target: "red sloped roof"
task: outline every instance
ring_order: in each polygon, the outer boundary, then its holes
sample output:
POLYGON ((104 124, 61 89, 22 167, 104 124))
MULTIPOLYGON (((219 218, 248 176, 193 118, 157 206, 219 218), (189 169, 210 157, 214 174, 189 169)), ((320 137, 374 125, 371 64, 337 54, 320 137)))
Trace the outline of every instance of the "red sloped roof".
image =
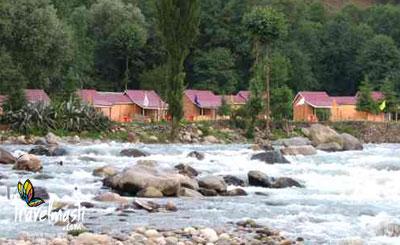
POLYGON ((250 96, 250 92, 248 91, 239 91, 233 98, 234 103, 237 104, 245 104, 248 100, 250 96))
MULTIPOLYGON (((25 92, 25 96, 27 101, 31 103, 35 103, 39 102, 48 103, 50 102, 50 99, 45 91, 40 89, 26 89, 25 92)), ((7 98, 8 97, 4 95, 0 95, 0 104, 3 104, 7 98)))
POLYGON ((25 92, 26 97, 27 101, 32 103, 41 102, 47 103, 50 102, 50 99, 44 90, 38 89, 26 89, 25 92))
POLYGON ((201 108, 213 108, 211 109, 217 108, 222 105, 221 104, 221 97, 216 95, 211 91, 207 90, 187 90, 183 93, 189 98, 192 103, 201 108))
POLYGON ((132 102, 128 96, 123 93, 119 92, 97 92, 96 99, 101 101, 105 101, 112 104, 112 105, 119 104, 132 104, 132 102))
POLYGON ((355 105, 357 102, 357 97, 353 96, 337 96, 335 97, 330 97, 334 100, 335 100, 338 105, 355 105))
POLYGON ((129 98, 132 102, 145 109, 164 109, 168 107, 168 106, 155 91, 151 90, 127 90, 125 93, 129 98))
POLYGON ((304 97, 304 102, 312 106, 317 108, 319 107, 323 108, 327 108, 332 107, 332 103, 333 101, 331 97, 325 92, 319 91, 318 92, 302 91, 297 94, 294 100, 295 102, 300 95, 303 99, 304 97))
POLYGON ((78 90, 78 94, 82 101, 86 102, 95 106, 103 107, 107 107, 112 106, 112 103, 105 98, 105 96, 100 95, 96 90, 90 89, 89 89, 78 90))

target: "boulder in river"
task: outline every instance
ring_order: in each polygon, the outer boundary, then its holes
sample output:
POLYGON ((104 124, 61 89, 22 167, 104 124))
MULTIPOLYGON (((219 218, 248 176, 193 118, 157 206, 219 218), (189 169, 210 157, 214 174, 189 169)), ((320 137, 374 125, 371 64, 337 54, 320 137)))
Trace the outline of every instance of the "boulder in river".
POLYGON ((353 136, 349 134, 345 133, 341 134, 341 135, 343 142, 343 150, 347 151, 352 150, 363 150, 363 146, 360 140, 353 136))
POLYGON ((163 197, 163 193, 159 190, 154 187, 150 186, 143 189, 137 193, 137 197, 155 198, 159 198, 163 197))
POLYGON ((214 190, 218 192, 225 192, 227 188, 227 186, 223 178, 218 176, 208 176, 201 178, 198 183, 199 183, 199 186, 203 188, 210 189, 214 190))
POLYGON ((286 147, 281 149, 282 154, 285 155, 305 155, 305 156, 309 155, 313 155, 317 154, 317 152, 315 148, 313 146, 309 145, 305 145, 303 146, 292 146, 286 147))
POLYGON ((104 167, 97 168, 93 171, 93 175, 95 176, 102 177, 110 177, 116 175, 118 173, 117 169, 112 166, 102 166, 104 167))
POLYGON ((226 184, 228 185, 241 186, 245 186, 245 184, 244 180, 243 180, 238 177, 231 175, 225 175, 227 176, 223 176, 223 178, 226 184))
POLYGON ((192 167, 186 164, 179 164, 175 166, 175 169, 179 170, 179 173, 183 175, 185 175, 191 177, 195 177, 199 174, 197 170, 196 170, 192 167))
POLYGON ((104 184, 119 192, 124 193, 131 195, 136 195, 140 191, 144 189, 149 186, 151 186, 161 191, 164 196, 175 196, 177 193, 181 185, 180 181, 182 175, 171 173, 164 171, 160 171, 154 168, 142 166, 136 166, 136 165, 126 169, 120 173, 114 176, 107 178, 104 182, 104 184))
POLYGON ((119 194, 110 192, 106 192, 96 196, 94 199, 97 201, 104 202, 115 202, 123 204, 127 204, 128 202, 129 201, 125 198, 120 196, 119 194))
POLYGON ((282 144, 287 147, 290 146, 296 146, 311 145, 312 143, 308 138, 302 137, 292 137, 294 138, 290 138, 281 140, 282 144))
POLYGON ((265 162, 269 164, 280 163, 284 164, 289 163, 291 163, 283 156, 282 156, 281 152, 280 152, 276 150, 271 150, 273 151, 268 151, 256 154, 251 157, 251 160, 257 160, 265 162))
POLYGON ((29 154, 25 154, 19 158, 18 159, 13 168, 13 169, 18 170, 22 170, 36 172, 40 171, 42 168, 41 160, 36 156, 34 155, 29 154))
POLYGON ((29 151, 29 154, 37 155, 52 156, 63 156, 67 154, 67 151, 63 148, 56 146, 47 147, 43 145, 39 145, 34 147, 29 151))
POLYGON ((192 157, 197 159, 200 160, 204 160, 205 156, 204 153, 202 153, 197 151, 193 151, 189 153, 188 156, 188 157, 192 157))
POLYGON ((247 196, 247 192, 244 190, 240 188, 237 188, 230 190, 225 193, 224 194, 224 195, 229 196, 247 196))
POLYGON ((16 159, 12 154, 5 150, 1 148, 0 149, 0 164, 14 164, 16 161, 16 159))
POLYGON ((183 187, 179 190, 178 196, 183 197, 200 198, 204 196, 199 192, 195 190, 183 187))
POLYGON ((281 177, 274 179, 271 186, 273 188, 280 188, 297 187, 303 187, 299 182, 291 178, 285 177, 281 177))
POLYGON ((314 146, 321 144, 335 142, 342 146, 343 144, 342 138, 336 131, 331 128, 330 127, 319 124, 314 124, 308 128, 309 136, 314 146))
POLYGON ((316 147, 319 150, 329 152, 333 152, 342 151, 343 149, 343 147, 337 143, 336 142, 333 142, 329 143, 325 143, 321 144, 316 147))
POLYGON ((199 188, 199 190, 198 190, 202 195, 207 196, 217 196, 218 194, 218 192, 216 190, 212 189, 203 188, 199 188))
POLYGON ((60 140, 60 138, 54 134, 50 132, 45 136, 45 139, 47 143, 47 144, 52 145, 58 145, 58 144, 60 140))
POLYGON ((86 232, 85 232, 81 234, 77 237, 77 238, 72 241, 71 240, 71 245, 103 245, 114 244, 113 240, 110 236, 106 235, 95 234, 86 232))
POLYGON ((249 185, 254 186, 256 186, 270 188, 272 185, 270 178, 265 174, 260 171, 250 171, 248 174, 249 185))
POLYGON ((120 152, 121 157, 122 156, 131 157, 145 157, 150 155, 148 153, 137 149, 132 148, 130 149, 125 149, 120 152))

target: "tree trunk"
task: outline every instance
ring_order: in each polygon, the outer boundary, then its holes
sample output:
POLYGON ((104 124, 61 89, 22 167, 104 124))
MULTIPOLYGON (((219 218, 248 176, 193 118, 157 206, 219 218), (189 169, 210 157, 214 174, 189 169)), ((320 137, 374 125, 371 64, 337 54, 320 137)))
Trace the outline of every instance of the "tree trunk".
POLYGON ((127 55, 125 58, 125 67, 126 65, 125 69, 124 80, 125 92, 128 88, 129 74, 129 59, 127 55))
POLYGON ((265 66, 266 72, 266 102, 265 100, 266 106, 266 130, 268 136, 270 133, 270 74, 271 70, 270 63, 270 58, 269 51, 268 49, 269 45, 267 45, 266 52, 266 62, 265 66))

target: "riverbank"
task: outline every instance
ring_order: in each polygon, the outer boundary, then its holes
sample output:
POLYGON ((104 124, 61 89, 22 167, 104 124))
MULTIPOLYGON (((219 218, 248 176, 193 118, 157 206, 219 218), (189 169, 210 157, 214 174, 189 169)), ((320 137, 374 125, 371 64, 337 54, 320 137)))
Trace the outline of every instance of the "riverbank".
MULTIPOLYGON (((110 131, 104 132, 83 132, 77 133, 58 131, 52 133, 65 143, 78 143, 82 141, 98 143, 112 141, 132 143, 159 144, 181 143, 184 144, 244 144, 255 143, 264 144, 268 142, 292 137, 305 136, 302 129, 310 126, 312 124, 297 122, 283 122, 273 123, 271 129, 271 135, 267 137, 263 128, 258 126, 255 130, 255 137, 251 139, 246 137, 246 131, 242 128, 229 121, 183 123, 175 143, 169 141, 170 127, 168 123, 152 123, 144 124, 140 123, 124 124, 117 124, 112 127, 110 131)), ((321 124, 332 127, 339 133, 346 133, 351 134, 365 143, 400 143, 400 122, 387 122, 383 123, 375 122, 326 122, 321 124)), ((37 134, 26 135, 3 129, 0 133, 0 143, 17 144, 33 144, 38 141, 43 140, 45 135, 37 134)))
MULTIPOLYGON (((233 245, 248 244, 259 245, 265 244, 276 245, 288 245, 303 244, 303 238, 299 237, 296 241, 292 241, 280 235, 280 232, 261 225, 256 224, 253 220, 247 220, 236 224, 232 224, 228 227, 224 227, 215 230, 208 227, 188 227, 180 229, 170 230, 159 230, 152 228, 141 227, 133 228, 132 231, 118 234, 99 234, 88 232, 83 232, 75 236, 71 235, 67 235, 54 238, 38 238, 30 237, 29 234, 22 234, 16 239, 0 239, 0 244, 7 245, 35 244, 40 245, 110 245, 137 245, 141 244, 152 245, 187 245, 202 244, 233 245)), ((124 229, 130 230, 126 226, 124 229)))

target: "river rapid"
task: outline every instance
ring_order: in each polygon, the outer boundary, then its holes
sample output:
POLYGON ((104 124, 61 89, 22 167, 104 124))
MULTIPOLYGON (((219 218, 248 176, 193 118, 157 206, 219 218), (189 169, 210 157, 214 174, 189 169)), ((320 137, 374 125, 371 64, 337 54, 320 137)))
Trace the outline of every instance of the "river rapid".
MULTIPOLYGON (((22 233, 52 236, 63 232, 62 228, 46 222, 19 223, 14 220, 15 202, 21 201, 7 199, 7 186, 9 186, 12 194, 16 194, 17 181, 29 178, 35 186, 46 187, 52 199, 67 201, 92 202, 96 208, 86 209, 84 225, 95 232, 106 232, 123 233, 137 226, 153 226, 157 228, 178 228, 203 225, 218 228, 234 222, 246 219, 253 219, 257 222, 282 231, 282 235, 295 239, 299 237, 305 238, 306 244, 337 244, 344 241, 361 240, 368 244, 400 244, 400 237, 391 236, 391 230, 394 226, 400 229, 400 145, 393 144, 375 145, 366 145, 363 151, 331 153, 320 152, 316 155, 289 157, 291 164, 283 164, 269 165, 256 160, 250 160, 251 156, 257 152, 250 150, 248 145, 136 145, 119 143, 83 144, 76 145, 63 145, 69 154, 61 157, 40 157, 43 163, 42 173, 29 173, 12 170, 11 165, 0 165, 0 237, 16 237, 22 233), (111 165, 121 170, 141 159, 156 160, 160 168, 169 169, 180 163, 189 164, 201 173, 200 177, 208 175, 234 175, 247 180, 247 173, 252 170, 259 170, 272 177, 291 177, 304 184, 305 188, 270 189, 255 187, 243 187, 249 195, 244 197, 217 197, 198 199, 176 198, 155 200, 162 203, 171 200, 177 205, 179 211, 171 213, 149 213, 138 211, 121 214, 112 204, 97 203, 92 199, 98 194, 107 190, 102 187, 102 178, 92 176, 93 169, 107 165, 111 165), (149 157, 133 158, 118 156, 122 149, 133 147, 152 153, 149 157), (205 159, 201 161, 186 155, 193 150, 205 153, 205 159), (63 165, 58 165, 61 160, 63 165)), ((18 156, 28 151, 33 146, 11 145, 0 146, 18 156)))

